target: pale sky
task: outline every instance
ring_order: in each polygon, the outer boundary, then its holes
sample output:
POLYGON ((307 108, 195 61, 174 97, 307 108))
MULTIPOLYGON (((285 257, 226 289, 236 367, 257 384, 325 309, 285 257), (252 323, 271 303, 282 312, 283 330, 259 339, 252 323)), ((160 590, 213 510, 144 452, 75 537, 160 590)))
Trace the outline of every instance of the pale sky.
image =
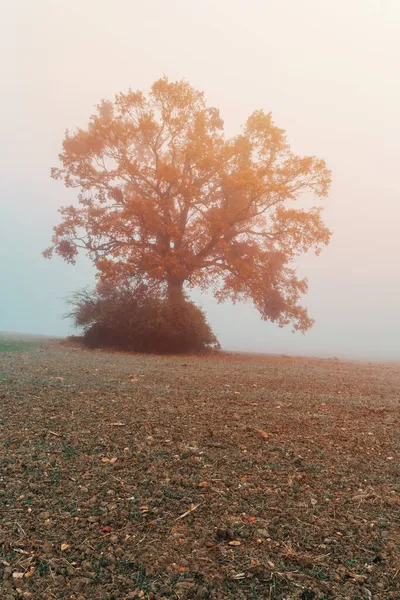
POLYGON ((400 359, 400 267, 400 211, 398 169, 400 149, 400 0, 107 0, 14 0, 0 4, 0 66, 1 80, 0 113, 0 330, 60 335, 73 332, 62 316, 66 309, 62 299, 73 290, 92 283, 94 273, 82 257, 75 267, 64 264, 61 259, 45 260, 40 253, 49 244, 52 226, 58 222, 57 207, 73 200, 74 193, 49 177, 50 166, 55 166, 65 129, 85 125, 101 98, 112 99, 116 93, 130 88, 148 90, 153 81, 166 74, 171 80, 185 78, 205 93, 209 104, 219 108, 229 135, 235 135, 248 115, 257 108, 272 112, 277 125, 285 129, 295 152, 323 157, 333 172, 333 183, 324 218, 334 233, 330 246, 317 258, 310 256, 300 260, 299 271, 309 277, 309 292, 304 301, 317 324, 304 336, 264 322, 250 305, 217 305, 212 298, 196 295, 225 349, 376 359, 400 359))

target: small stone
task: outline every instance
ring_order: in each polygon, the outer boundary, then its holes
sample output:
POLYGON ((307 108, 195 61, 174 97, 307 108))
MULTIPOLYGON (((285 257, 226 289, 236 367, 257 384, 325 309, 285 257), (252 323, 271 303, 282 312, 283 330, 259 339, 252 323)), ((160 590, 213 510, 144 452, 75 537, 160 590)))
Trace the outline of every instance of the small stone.
POLYGON ((376 585, 377 589, 381 590, 385 589, 385 585, 381 582, 378 582, 376 585))
POLYGON ((312 590, 308 589, 304 589, 300 597, 301 600, 314 600, 316 597, 316 593, 312 590))
POLYGON ((258 529, 257 532, 260 537, 268 538, 269 536, 269 532, 265 529, 258 529))
POLYGON ((396 542, 392 541, 390 541, 386 544, 386 548, 389 552, 391 550, 395 550, 397 549, 397 545, 396 542))
POLYGON ((184 591, 193 590, 196 586, 197 585, 193 582, 189 581, 180 581, 182 582, 178 582, 175 587, 178 591, 184 591))
POLYGON ((108 561, 110 564, 114 564, 116 561, 115 557, 114 555, 109 553, 110 554, 106 554, 105 557, 108 561))
POLYGON ((52 554, 53 552, 53 546, 49 541, 45 541, 42 546, 42 549, 45 554, 52 554))
POLYGON ((216 538, 219 540, 226 540, 224 541, 234 540, 234 534, 231 529, 226 529, 218 528, 216 531, 216 538))
POLYGON ((71 588, 75 591, 80 591, 88 585, 92 583, 92 579, 84 577, 77 577, 71 580, 71 588))
POLYGON ((350 574, 350 577, 355 581, 359 583, 363 583, 368 580, 367 576, 358 574, 350 574))

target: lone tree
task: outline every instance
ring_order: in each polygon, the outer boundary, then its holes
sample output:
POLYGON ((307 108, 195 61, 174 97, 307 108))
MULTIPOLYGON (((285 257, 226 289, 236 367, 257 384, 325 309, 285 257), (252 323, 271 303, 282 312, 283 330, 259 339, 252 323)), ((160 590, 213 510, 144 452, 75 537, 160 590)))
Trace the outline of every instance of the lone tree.
POLYGON ((78 204, 60 208, 62 220, 55 228, 51 247, 43 253, 49 258, 54 252, 73 264, 79 251, 84 249, 96 267, 101 282, 116 283, 131 279, 143 280, 166 289, 171 303, 183 302, 185 286, 212 289, 217 300, 252 300, 263 319, 274 321, 281 326, 291 323, 295 330, 306 331, 314 324, 298 301, 307 289, 307 280, 297 278, 293 263, 297 256, 311 249, 317 253, 329 242, 330 233, 322 221, 320 206, 306 210, 294 204, 305 192, 319 198, 326 197, 330 183, 330 173, 324 161, 314 157, 301 157, 292 153, 283 130, 276 126, 270 115, 257 110, 248 119, 241 133, 231 139, 225 138, 223 124, 218 110, 207 106, 203 95, 184 81, 173 82, 164 77, 154 83, 148 96, 131 91, 117 95, 114 102, 100 102, 86 129, 66 133, 60 158, 61 167, 52 169, 52 178, 64 180, 65 186, 79 188, 78 204))

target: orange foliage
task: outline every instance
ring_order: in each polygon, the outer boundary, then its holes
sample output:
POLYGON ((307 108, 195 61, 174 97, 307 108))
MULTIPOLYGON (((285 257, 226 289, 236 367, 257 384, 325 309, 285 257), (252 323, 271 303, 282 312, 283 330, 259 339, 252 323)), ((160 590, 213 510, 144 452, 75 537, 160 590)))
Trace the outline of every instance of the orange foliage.
POLYGON ((179 296, 184 285, 211 288, 219 300, 251 299, 263 318, 275 321, 281 326, 292 323, 295 329, 306 331, 313 323, 299 303, 300 296, 307 291, 307 280, 297 278, 292 264, 297 256, 312 249, 318 253, 331 236, 321 218, 321 208, 304 209, 292 205, 306 192, 320 199, 327 195, 331 176, 323 160, 313 157, 299 157, 291 152, 283 130, 276 126, 270 115, 258 110, 248 118, 241 134, 231 139, 225 139, 222 120, 217 109, 207 107, 203 94, 195 90, 186 82, 171 82, 164 77, 153 84, 149 96, 133 91, 118 95, 113 103, 102 101, 86 129, 66 134, 60 156, 61 167, 52 169, 52 177, 63 180, 66 186, 79 188, 78 204, 60 208, 62 219, 55 229, 52 245, 44 254, 50 257, 54 251, 73 264, 80 248, 85 250, 95 265, 101 281, 117 281, 137 277, 163 285, 179 296))

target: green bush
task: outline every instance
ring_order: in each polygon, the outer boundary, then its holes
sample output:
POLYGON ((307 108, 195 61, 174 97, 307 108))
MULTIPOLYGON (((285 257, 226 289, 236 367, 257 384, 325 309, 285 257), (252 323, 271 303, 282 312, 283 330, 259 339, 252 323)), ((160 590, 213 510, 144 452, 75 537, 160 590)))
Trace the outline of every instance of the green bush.
POLYGON ((94 292, 82 291, 76 293, 70 301, 74 308, 69 316, 73 318, 76 326, 83 329, 83 343, 92 348, 104 347, 139 352, 169 354, 200 352, 219 349, 219 344, 208 323, 203 312, 191 302, 186 299, 179 303, 171 303, 166 296, 158 290, 154 290, 143 284, 121 286, 100 286, 94 292))

